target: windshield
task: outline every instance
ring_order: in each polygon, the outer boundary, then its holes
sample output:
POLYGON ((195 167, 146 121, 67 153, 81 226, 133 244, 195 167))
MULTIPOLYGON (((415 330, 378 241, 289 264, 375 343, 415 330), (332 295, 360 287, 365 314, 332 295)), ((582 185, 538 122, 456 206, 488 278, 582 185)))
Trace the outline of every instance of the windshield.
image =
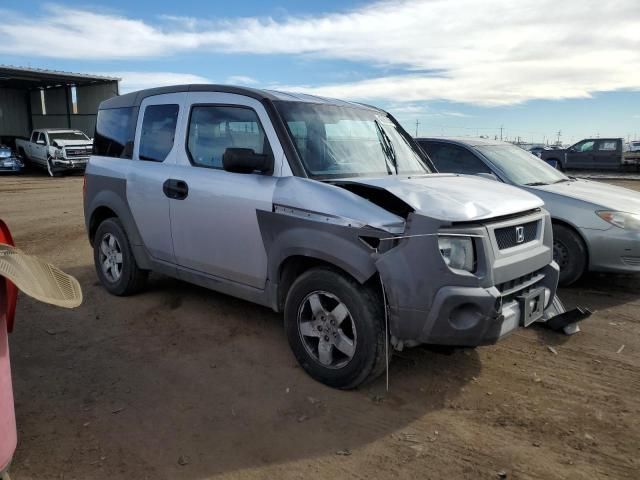
POLYGON ((360 176, 375 176, 401 174, 426 174, 431 172, 420 153, 401 132, 396 124, 384 114, 373 110, 340 106, 299 102, 274 102, 287 127, 299 156, 309 176, 313 178, 323 179, 360 176))
POLYGON ((569 180, 569 178, 536 156, 517 147, 512 145, 492 145, 490 146, 480 146, 474 147, 480 152, 492 163, 504 173, 508 180, 518 185, 543 185, 563 182, 569 180))
POLYGON ((88 141, 89 139, 84 133, 80 132, 49 132, 49 140, 51 143, 57 140, 69 140, 88 141))

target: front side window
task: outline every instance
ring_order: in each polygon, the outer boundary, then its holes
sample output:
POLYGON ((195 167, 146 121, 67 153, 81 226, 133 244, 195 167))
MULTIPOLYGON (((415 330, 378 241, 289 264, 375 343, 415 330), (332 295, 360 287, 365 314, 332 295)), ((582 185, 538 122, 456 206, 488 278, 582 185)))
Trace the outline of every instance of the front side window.
POLYGON ((192 108, 189 123, 187 149, 191 162, 197 166, 222 169, 222 158, 227 148, 239 148, 250 149, 257 154, 271 154, 271 149, 263 128, 255 111, 247 107, 224 106, 197 105, 192 108))
POLYGON ((424 142, 420 144, 426 151, 439 172, 446 173, 456 173, 473 175, 480 173, 491 173, 491 171, 483 162, 467 149, 456 145, 434 142, 424 142))
POLYGON ((173 147, 178 114, 179 106, 175 104, 166 104, 164 105, 150 105, 145 108, 141 130, 139 152, 138 157, 142 160, 160 162, 164 161, 173 147))
POLYGON ((274 103, 284 121, 290 136, 307 173, 311 178, 322 179, 361 176, 374 176, 398 174, 426 174, 430 172, 421 153, 407 137, 399 126, 382 112, 370 109, 301 102, 277 101, 274 103))
POLYGON ((135 124, 137 117, 137 108, 129 107, 119 108, 99 110, 97 117, 93 148, 93 154, 107 157, 132 159, 132 155, 135 130, 135 124))
POLYGON ((593 151, 594 147, 595 141, 585 141, 579 143, 574 146, 574 150, 581 153, 584 152, 589 152, 593 151))

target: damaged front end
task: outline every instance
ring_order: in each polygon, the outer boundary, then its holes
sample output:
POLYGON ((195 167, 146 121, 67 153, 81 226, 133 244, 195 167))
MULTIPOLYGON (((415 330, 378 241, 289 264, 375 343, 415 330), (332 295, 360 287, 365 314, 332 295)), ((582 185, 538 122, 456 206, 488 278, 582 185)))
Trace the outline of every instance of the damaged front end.
MULTIPOLYGON (((522 326, 527 326, 535 322, 548 322, 568 332, 568 320, 580 320, 580 315, 562 315, 563 320, 550 321, 564 313, 561 303, 555 300, 559 269, 552 259, 552 232, 549 214, 539 208, 495 218, 454 221, 432 218, 385 189, 356 182, 335 182, 331 185, 293 177, 281 180, 285 185, 275 190, 273 211, 258 211, 258 218, 269 263, 269 278, 273 292, 279 292, 280 266, 291 256, 314 258, 336 265, 363 284, 378 273, 387 301, 390 334, 395 348, 420 344, 471 346, 491 344, 522 326), (447 258, 443 238, 465 238, 472 260, 458 264, 447 258)), ((278 310, 282 300, 274 300, 273 307, 278 310)), ((275 297, 281 299, 283 294, 275 293, 275 297)))

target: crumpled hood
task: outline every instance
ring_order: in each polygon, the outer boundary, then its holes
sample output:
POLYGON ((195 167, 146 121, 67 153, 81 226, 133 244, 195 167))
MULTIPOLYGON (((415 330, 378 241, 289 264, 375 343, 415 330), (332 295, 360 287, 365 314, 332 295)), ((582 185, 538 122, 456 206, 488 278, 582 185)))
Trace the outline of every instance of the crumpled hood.
POLYGON ((61 147, 80 146, 92 146, 92 141, 88 140, 54 140, 53 142, 56 144, 61 147))
POLYGON ((599 205, 606 209, 634 213, 640 213, 640 193, 632 190, 603 183, 579 179, 573 181, 541 186, 527 187, 531 191, 539 190, 552 193, 587 202, 592 204, 599 205))
POLYGON ((446 174, 430 174, 432 175, 406 177, 393 175, 388 177, 351 179, 339 182, 369 185, 387 190, 408 204, 417 212, 429 217, 453 222, 478 220, 508 215, 542 207, 544 203, 538 197, 520 189, 491 180, 470 176, 446 174))

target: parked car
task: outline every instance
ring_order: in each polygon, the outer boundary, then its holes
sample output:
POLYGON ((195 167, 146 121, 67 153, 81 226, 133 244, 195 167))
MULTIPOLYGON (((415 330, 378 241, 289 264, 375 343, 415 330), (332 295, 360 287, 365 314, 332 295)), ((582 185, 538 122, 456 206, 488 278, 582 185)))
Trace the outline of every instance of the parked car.
POLYGON ((640 151, 640 141, 631 141, 628 143, 627 150, 628 151, 636 152, 640 151))
POLYGON ((13 152, 11 148, 5 145, 0 145, 0 173, 19 173, 22 169, 24 165, 21 159, 13 152))
POLYGON ((82 131, 65 129, 40 129, 33 131, 29 139, 16 139, 16 146, 20 155, 32 164, 46 169, 50 176, 55 176, 61 173, 72 171, 84 171, 92 149, 92 140, 85 135, 82 131))
POLYGON ((549 148, 551 147, 538 145, 539 146, 534 146, 528 149, 527 151, 534 155, 535 155, 540 158, 541 156, 542 151, 551 149, 549 148))
POLYGON ((422 343, 468 346, 491 344, 520 327, 551 318, 557 306, 554 300, 559 270, 552 258, 551 222, 540 198, 511 186, 496 184, 487 190, 487 180, 434 173, 429 160, 413 140, 388 113, 373 107, 300 94, 213 85, 193 85, 144 90, 106 100, 99 106, 93 152, 85 174, 85 219, 99 281, 113 295, 129 295, 141 289, 150 270, 162 273, 282 311, 288 340, 299 363, 311 376, 333 387, 353 388, 382 374, 387 364, 387 344, 398 349, 422 343))
POLYGON ((568 285, 576 281, 587 271, 636 273, 640 271, 640 194, 631 190, 606 184, 569 177, 551 167, 536 157, 512 145, 503 142, 470 138, 418 138, 419 144, 428 154, 438 171, 471 175, 479 175, 519 187, 540 197, 552 216, 554 259, 560 266, 560 284, 568 285))
POLYGON ((565 149, 561 148, 557 148, 541 151, 540 158, 548 163, 555 168, 562 170, 569 169, 619 169, 628 165, 635 165, 640 162, 640 152, 637 154, 628 154, 623 151, 623 139, 619 138, 598 138, 596 139, 585 139, 565 149))

